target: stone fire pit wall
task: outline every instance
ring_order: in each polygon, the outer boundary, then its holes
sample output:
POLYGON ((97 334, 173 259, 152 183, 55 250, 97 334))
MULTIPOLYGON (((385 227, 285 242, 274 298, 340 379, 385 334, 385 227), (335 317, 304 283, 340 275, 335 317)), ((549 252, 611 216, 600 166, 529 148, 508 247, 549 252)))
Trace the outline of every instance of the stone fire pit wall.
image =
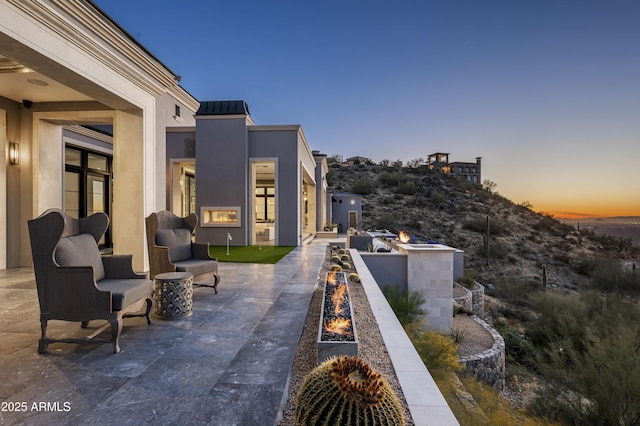
POLYGON ((420 292, 426 300, 424 307, 426 311, 425 317, 429 328, 446 333, 451 333, 453 324, 453 288, 454 254, 457 250, 441 244, 398 244, 398 250, 402 253, 407 255, 407 288, 409 292, 416 291, 420 292))
MULTIPOLYGON (((358 356, 358 340, 353 312, 346 273, 345 272, 334 273, 341 276, 340 280, 346 284, 346 298, 348 305, 348 315, 351 320, 351 324, 353 335, 349 340, 345 339, 341 340, 323 340, 323 335, 325 316, 325 311, 324 306, 326 302, 328 281, 326 278, 324 287, 322 300, 323 304, 320 317, 317 344, 317 359, 318 365, 330 357, 339 356, 358 356)), ((326 275, 328 277, 331 272, 326 275)))

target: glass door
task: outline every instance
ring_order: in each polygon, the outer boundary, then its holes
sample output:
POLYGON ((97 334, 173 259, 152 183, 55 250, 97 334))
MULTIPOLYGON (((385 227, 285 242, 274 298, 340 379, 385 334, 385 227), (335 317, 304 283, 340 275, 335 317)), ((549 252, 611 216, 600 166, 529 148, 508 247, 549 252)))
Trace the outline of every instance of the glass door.
MULTIPOLYGON (((103 212, 109 216, 111 203, 110 194, 111 177, 110 170, 112 157, 72 147, 66 147, 65 154, 64 209, 66 213, 75 218, 86 217, 98 212, 103 212)), ((99 242, 101 248, 112 247, 110 227, 99 242)))

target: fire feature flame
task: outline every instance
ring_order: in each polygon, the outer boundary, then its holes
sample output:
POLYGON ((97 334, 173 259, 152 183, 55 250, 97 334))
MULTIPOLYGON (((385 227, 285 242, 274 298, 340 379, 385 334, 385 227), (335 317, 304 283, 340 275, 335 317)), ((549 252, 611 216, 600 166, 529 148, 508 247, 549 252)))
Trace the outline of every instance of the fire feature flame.
POLYGON ((343 284, 336 286, 336 287, 332 296, 332 302, 334 306, 334 311, 337 316, 341 315, 343 311, 342 308, 342 304, 345 302, 346 286, 343 284))
POLYGON ((398 238, 401 242, 406 244, 407 243, 410 241, 410 237, 409 234, 403 231, 400 231, 398 235, 398 238))
POLYGON ((332 320, 327 324, 326 319, 324 322, 324 327, 326 331, 342 335, 353 335, 353 333, 345 330, 351 327, 351 320, 343 318, 337 318, 332 320))

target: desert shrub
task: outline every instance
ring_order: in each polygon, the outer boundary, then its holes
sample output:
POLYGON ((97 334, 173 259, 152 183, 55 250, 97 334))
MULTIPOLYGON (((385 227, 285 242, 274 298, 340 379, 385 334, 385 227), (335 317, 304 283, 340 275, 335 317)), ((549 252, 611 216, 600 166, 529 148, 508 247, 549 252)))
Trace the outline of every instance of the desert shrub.
POLYGON ((331 266, 331 270, 335 272, 342 272, 342 267, 340 265, 334 264, 332 265, 331 266))
POLYGON ((640 274, 632 270, 623 269, 619 263, 612 261, 608 263, 602 262, 598 264, 591 274, 590 287, 597 290, 610 293, 629 294, 636 294, 640 293, 640 274))
POLYGON ((370 194, 374 192, 376 188, 374 181, 366 178, 356 178, 353 182, 351 188, 351 192, 357 194, 366 195, 370 194))
POLYGON ((448 387, 444 386, 443 394, 454 412, 460 425, 476 425, 509 426, 515 425, 524 426, 537 426, 542 425, 551 426, 555 425, 548 420, 541 417, 534 417, 529 413, 524 410, 515 408, 498 392, 488 385, 478 380, 471 376, 464 376, 459 379, 463 387, 463 391, 468 393, 478 405, 480 412, 463 405, 456 394, 461 393, 448 391, 448 387))
POLYGON ((465 269, 462 277, 458 278, 458 282, 462 284, 466 287, 471 289, 474 285, 476 280, 477 280, 477 276, 476 272, 470 269, 465 269))
POLYGON ((419 322, 414 322, 405 327, 406 332, 428 370, 435 377, 445 375, 453 371, 458 371, 462 368, 459 363, 457 354, 458 346, 455 342, 452 337, 441 334, 434 331, 427 331, 423 329, 424 325, 419 322))
POLYGON ((347 270, 351 269, 351 264, 346 262, 343 262, 342 267, 343 269, 347 270))
MULTIPOLYGON (((489 250, 489 259, 502 259, 506 258, 509 252, 508 246, 498 240, 491 239, 489 250)), ((487 257, 486 256, 486 248, 484 244, 478 246, 477 255, 483 258, 487 257)))
POLYGON ((390 172, 384 171, 378 175, 377 179, 377 183, 381 186, 387 188, 393 188, 398 186, 405 178, 403 174, 399 172, 390 172))
MULTIPOLYGON (((479 233, 484 234, 486 233, 487 223, 487 216, 476 216, 471 218, 464 222, 463 228, 479 233)), ((500 236, 509 235, 511 232, 508 225, 503 221, 495 219, 490 217, 489 221, 490 235, 493 236, 500 236)))
POLYGON ((405 326, 417 321, 426 313, 422 307, 426 300, 419 291, 400 291, 399 286, 393 285, 386 287, 383 292, 384 292, 386 298, 401 324, 405 326))
POLYGON ((551 215, 546 213, 541 213, 537 222, 532 225, 533 229, 539 231, 546 232, 552 235, 557 236, 562 236, 574 230, 573 226, 563 223, 558 220, 551 215))
POLYGON ((418 190, 419 189, 414 180, 407 180, 398 185, 397 191, 402 194, 411 195, 415 194, 418 190))
POLYGON ((489 290, 488 293, 498 298, 503 302, 518 307, 525 307, 529 305, 529 299, 531 295, 538 291, 538 287, 519 278, 507 276, 496 282, 493 290, 489 290))
POLYGON ((394 197, 385 197, 381 200, 381 204, 384 205, 391 205, 395 203, 395 200, 392 198, 394 197))
POLYGON ((373 220, 373 225, 375 229, 386 229, 392 231, 390 232, 395 232, 398 221, 398 217, 394 214, 385 214, 373 220))
POLYGON ((530 302, 534 310, 538 313, 537 319, 527 324, 526 334, 535 346, 548 349, 550 342, 560 339, 568 339, 574 347, 583 348, 585 343, 586 335, 586 330, 584 326, 588 321, 588 306, 583 302, 585 296, 579 298, 552 292, 540 292, 530 297, 530 302))
POLYGON ((581 348, 576 347, 571 339, 562 337, 552 341, 548 351, 549 360, 544 369, 545 375, 562 408, 561 412, 568 416, 567 423, 601 425, 637 424, 640 416, 640 369, 640 334, 637 330, 638 324, 627 321, 614 321, 607 324, 605 332, 596 322, 604 319, 611 320, 612 316, 605 312, 603 317, 597 317, 583 325, 586 329, 584 343, 581 348))
POLYGON ((425 197, 424 196, 421 192, 417 192, 411 201, 411 205, 418 208, 426 207, 428 204, 425 197))
POLYGON ((444 193, 440 191, 435 190, 430 192, 429 199, 432 203, 439 205, 444 203, 448 200, 448 196, 444 193))
POLYGON ((531 342, 517 332, 516 330, 502 322, 503 323, 496 324, 496 330, 500 333, 504 340, 505 344, 505 352, 507 363, 513 363, 515 362, 525 367, 531 371, 537 371, 537 364, 538 355, 537 351, 531 342))

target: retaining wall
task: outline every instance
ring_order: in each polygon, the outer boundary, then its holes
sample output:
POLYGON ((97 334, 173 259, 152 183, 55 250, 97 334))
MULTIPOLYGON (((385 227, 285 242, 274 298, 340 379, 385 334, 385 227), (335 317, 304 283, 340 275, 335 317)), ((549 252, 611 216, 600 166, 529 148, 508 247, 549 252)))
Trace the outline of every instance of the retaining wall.
POLYGON ((492 335, 494 342, 492 348, 479 354, 464 357, 460 357, 459 361, 463 364, 463 373, 472 375, 478 379, 501 391, 504 387, 506 371, 505 366, 505 344, 501 335, 488 324, 477 316, 475 315, 471 317, 492 335))

